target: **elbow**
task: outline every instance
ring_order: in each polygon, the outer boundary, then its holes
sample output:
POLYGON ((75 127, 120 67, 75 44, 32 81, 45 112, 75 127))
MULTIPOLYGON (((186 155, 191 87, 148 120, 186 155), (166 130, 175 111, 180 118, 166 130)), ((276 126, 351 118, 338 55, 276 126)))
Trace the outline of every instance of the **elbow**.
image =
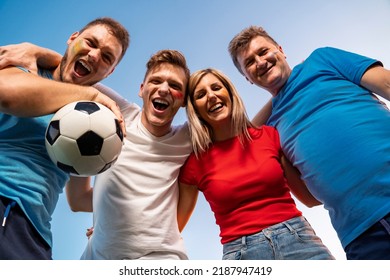
MULTIPOLYGON (((10 95, 8 94, 4 94, 0 93, 0 112, 6 113, 7 114, 13 111, 13 109, 15 102, 13 102, 12 98, 9 98, 10 95)), ((0 92, 4 92, 1 90, 0 88, 0 92)))
POLYGON ((323 204, 319 201, 315 199, 311 199, 306 201, 301 201, 306 207, 311 208, 315 207, 316 206, 322 205, 323 204))
POLYGON ((312 208, 316 206, 321 205, 320 203, 308 203, 304 205, 308 207, 308 208, 312 208))
POLYGON ((80 206, 72 203, 68 203, 69 205, 70 210, 73 212, 82 212, 82 209, 79 207, 80 206))
POLYGON ((68 198, 68 203, 69 207, 72 212, 92 212, 92 206, 85 202, 84 204, 83 201, 79 200, 73 201, 69 199, 68 198))
POLYGON ((9 101, 2 97, 0 97, 0 112, 8 112, 9 110, 10 105, 9 101))

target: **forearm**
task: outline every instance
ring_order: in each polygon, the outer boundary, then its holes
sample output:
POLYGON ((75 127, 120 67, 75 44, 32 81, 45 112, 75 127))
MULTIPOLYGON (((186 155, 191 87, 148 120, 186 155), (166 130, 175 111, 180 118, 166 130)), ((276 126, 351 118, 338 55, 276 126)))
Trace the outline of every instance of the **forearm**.
POLYGON ((18 44, 9 44, 11 45, 0 46, 0 69, 3 69, 9 66, 19 66, 23 67, 36 74, 37 73, 38 65, 43 68, 47 69, 51 69, 57 67, 63 57, 58 53, 52 50, 35 45, 30 43, 25 42, 18 44))
POLYGON ((297 169, 283 156, 282 156, 281 160, 281 164, 283 168, 285 176, 291 192, 295 197, 308 207, 312 207, 323 204, 317 200, 308 190, 306 185, 302 179, 301 180, 301 175, 297 169))
POLYGON ((79 212, 77 211, 84 212, 92 212, 93 210, 92 200, 93 194, 93 189, 91 186, 91 177, 75 177, 71 176, 69 181, 66 187, 66 194, 68 203, 72 211, 79 212))
POLYGON ((196 186, 192 186, 181 184, 179 186, 179 198, 177 212, 177 218, 179 231, 182 232, 182 231, 188 222, 191 216, 196 204, 198 196, 198 190, 196 186))
POLYGON ((13 67, 0 70, 0 111, 4 113, 24 117, 33 117, 53 113, 68 103, 79 100, 95 100, 100 91, 92 87, 81 86, 72 84, 58 82, 27 73, 17 68, 13 67))

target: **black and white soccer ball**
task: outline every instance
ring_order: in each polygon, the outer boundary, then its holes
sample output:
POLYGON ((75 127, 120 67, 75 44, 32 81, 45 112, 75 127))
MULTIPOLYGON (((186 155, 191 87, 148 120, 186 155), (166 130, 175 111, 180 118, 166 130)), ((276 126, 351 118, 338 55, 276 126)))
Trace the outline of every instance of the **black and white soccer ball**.
POLYGON ((119 122, 114 113, 106 107, 99 103, 90 101, 77 101, 66 105, 56 112, 52 118, 46 130, 45 139, 46 148, 50 158, 59 168, 68 173, 75 176, 92 176, 103 172, 112 166, 117 159, 121 151, 123 142, 123 134, 120 128, 119 122))

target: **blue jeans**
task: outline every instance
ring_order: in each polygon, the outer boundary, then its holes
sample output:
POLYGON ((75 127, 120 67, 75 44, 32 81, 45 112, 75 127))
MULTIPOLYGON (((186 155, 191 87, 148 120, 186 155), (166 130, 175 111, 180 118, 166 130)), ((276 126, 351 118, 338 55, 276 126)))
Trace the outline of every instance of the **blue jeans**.
POLYGON ((255 234, 249 236, 245 236, 223 245, 223 260, 333 260, 334 258, 318 236, 317 237, 311 226, 305 218, 300 216, 272 226, 265 229, 255 234))
POLYGON ((390 260, 390 213, 377 222, 352 242, 346 246, 345 250, 348 260, 390 260))

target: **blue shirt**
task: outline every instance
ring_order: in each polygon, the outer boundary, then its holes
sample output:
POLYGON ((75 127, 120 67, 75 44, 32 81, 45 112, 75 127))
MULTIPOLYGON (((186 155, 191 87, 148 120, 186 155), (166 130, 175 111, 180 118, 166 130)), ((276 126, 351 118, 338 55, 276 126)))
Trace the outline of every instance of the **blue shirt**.
POLYGON ((330 218, 344 248, 352 241, 385 215, 390 212, 390 112, 370 91, 360 86, 361 77, 369 67, 380 62, 366 57, 332 48, 321 48, 316 50, 301 64, 294 68, 286 84, 273 100, 273 109, 268 124, 276 127, 280 134, 282 148, 287 156, 300 171, 309 189, 316 198, 321 201, 329 212, 330 218))
MULTIPOLYGON (((48 244, 52 247, 52 238, 50 221, 59 197, 68 178, 68 175, 59 169, 50 159, 46 151, 44 139, 46 128, 52 116, 50 115, 32 118, 26 118, 0 113, 0 196, 6 197, 16 201, 39 233, 48 244)), ((41 76, 52 79, 51 73, 47 71, 40 71, 41 76)))

